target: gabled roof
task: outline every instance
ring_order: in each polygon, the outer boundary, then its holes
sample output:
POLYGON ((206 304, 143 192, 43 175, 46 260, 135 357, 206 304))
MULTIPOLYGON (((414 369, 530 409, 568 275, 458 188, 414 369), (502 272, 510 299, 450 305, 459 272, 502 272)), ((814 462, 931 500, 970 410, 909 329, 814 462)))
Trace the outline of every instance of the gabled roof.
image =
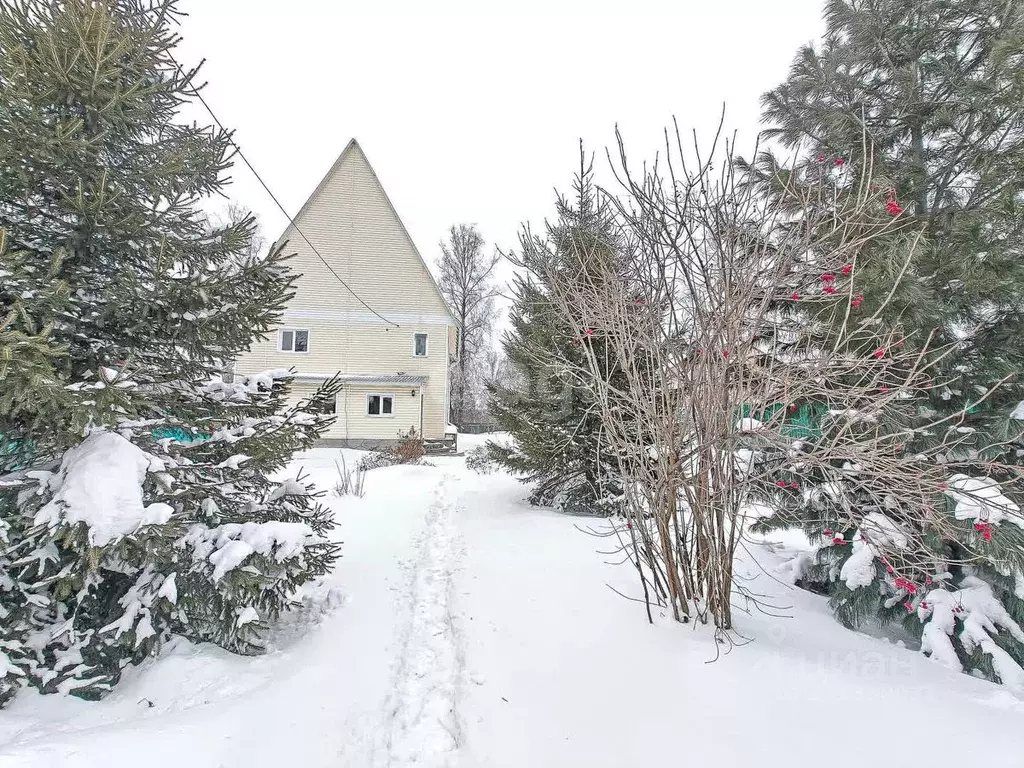
MULTIPOLYGON (((279 237, 278 242, 282 241, 289 230, 293 228, 294 222, 298 222, 316 200, 351 152, 358 151, 365 162, 388 207, 398 223, 402 233, 413 251, 419 259, 427 276, 453 324, 457 324, 454 316, 425 260, 413 240, 364 151, 356 139, 352 138, 345 147, 327 172, 279 237)), ((313 245, 318 246, 314 239, 313 245)))

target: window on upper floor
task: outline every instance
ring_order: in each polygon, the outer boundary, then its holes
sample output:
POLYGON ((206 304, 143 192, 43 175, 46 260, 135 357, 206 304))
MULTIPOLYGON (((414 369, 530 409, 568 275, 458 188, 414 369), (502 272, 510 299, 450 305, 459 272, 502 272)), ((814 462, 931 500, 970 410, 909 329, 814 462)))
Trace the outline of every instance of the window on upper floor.
POLYGON ((393 395, 369 394, 367 397, 367 416, 391 416, 393 413, 393 395))
POLYGON ((428 356, 428 333, 414 333, 414 356, 420 356, 424 357, 428 356))
POLYGON ((279 350, 285 352, 306 353, 309 349, 309 331, 305 329, 282 329, 279 333, 279 350))

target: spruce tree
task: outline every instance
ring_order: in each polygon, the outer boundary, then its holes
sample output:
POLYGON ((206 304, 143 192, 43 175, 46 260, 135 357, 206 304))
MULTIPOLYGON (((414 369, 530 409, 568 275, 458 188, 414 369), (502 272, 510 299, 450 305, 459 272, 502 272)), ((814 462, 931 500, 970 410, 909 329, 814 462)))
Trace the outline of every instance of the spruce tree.
MULTIPOLYGON (((489 410, 499 427, 514 437, 512 446, 489 442, 489 455, 508 470, 524 476, 524 481, 532 484, 531 503, 555 506, 574 514, 610 514, 616 511, 616 499, 620 494, 614 457, 608 454, 601 437, 601 418, 592 393, 570 373, 584 364, 582 344, 603 346, 604 341, 587 328, 585 318, 570 328, 552 305, 546 279, 551 272, 572 263, 567 253, 588 243, 614 242, 610 213, 594 188, 590 168, 582 168, 575 182, 575 200, 558 197, 556 222, 546 224, 544 237, 534 235, 528 228, 520 235, 521 253, 510 258, 520 269, 513 282, 510 327, 503 340, 504 353, 518 374, 521 385, 513 388, 490 384, 489 410)), ((608 363, 605 374, 615 376, 615 365, 608 363)))
MULTIPOLYGON (((763 98, 769 135, 798 157, 790 168, 768 151, 751 168, 754 180, 781 204, 801 199, 800 188, 829 178, 834 182, 838 206, 864 184, 871 184, 880 214, 897 220, 889 235, 877 238, 848 276, 858 286, 854 312, 865 318, 882 306, 881 320, 904 329, 906 346, 924 348, 930 336, 933 384, 927 403, 908 414, 902 429, 949 417, 941 429, 914 433, 915 446, 946 439, 946 429, 959 431, 958 450, 947 458, 960 464, 993 459, 1013 463, 1021 460, 1020 426, 1012 411, 1024 395, 1020 373, 1024 368, 1024 283, 1022 190, 1024 183, 1024 20, 1019 2, 923 0, 909 4, 898 0, 830 0, 825 7, 826 32, 821 45, 801 48, 786 81, 763 98)), ((931 535, 931 521, 916 521, 934 553, 925 610, 903 611, 905 593, 884 563, 876 563, 873 580, 842 578, 856 552, 848 530, 841 545, 821 547, 807 575, 808 584, 829 593, 840 620, 851 626, 870 620, 897 621, 923 637, 923 650, 943 660, 1006 682, 1024 662, 1024 536, 1020 529, 1019 498, 979 486, 984 480, 958 477, 943 486, 937 515, 962 521, 959 537, 931 535), (938 636, 948 636, 949 647, 936 648, 938 636), (985 625, 987 641, 979 641, 979 625, 985 625), (960 607, 954 612, 937 609, 947 603, 960 607)), ((814 540, 821 540, 822 510, 805 508, 778 514, 767 526, 801 523, 814 540)), ((856 507, 860 497, 849 487, 835 506, 856 507)), ((1009 472, 990 481, 1011 484, 1016 478, 1009 472)))
POLYGON ((180 121, 178 111, 195 96, 197 73, 176 65, 176 0, 11 0, 0 8, 0 381, 0 704, 21 685, 94 697, 110 689, 124 667, 154 652, 173 633, 251 654, 266 645, 268 625, 293 602, 302 584, 330 570, 339 548, 326 537, 333 523, 304 478, 279 475, 295 451, 309 447, 329 422, 325 407, 337 386, 333 381, 300 407, 285 408, 289 374, 279 370, 226 383, 218 372, 277 321, 294 284, 281 247, 260 258, 250 253, 255 224, 251 215, 222 226, 211 224, 200 205, 222 191, 231 153, 230 133, 180 121))

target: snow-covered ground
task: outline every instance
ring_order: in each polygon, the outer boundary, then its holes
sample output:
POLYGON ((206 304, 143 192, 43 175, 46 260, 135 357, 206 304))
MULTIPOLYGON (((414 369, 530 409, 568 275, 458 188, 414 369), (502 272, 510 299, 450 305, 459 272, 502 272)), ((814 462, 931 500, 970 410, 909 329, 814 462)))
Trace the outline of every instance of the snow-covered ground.
MULTIPOLYGON (((737 569, 748 587, 784 607, 779 616, 738 615, 738 631, 751 642, 719 657, 710 633, 661 618, 651 627, 641 606, 614 593, 637 593, 630 569, 607 564, 599 540, 579 530, 590 522, 529 507, 523 486, 505 475, 480 476, 467 471, 461 457, 440 457, 434 465, 377 469, 368 474, 366 498, 331 498, 345 552, 331 580, 311 590, 309 607, 276 633, 273 652, 253 659, 233 656, 213 647, 177 643, 159 658, 129 672, 114 693, 99 703, 25 693, 0 714, 1 768, 90 767, 202 768, 444 766, 577 767, 703 764, 768 768, 808 765, 1017 765, 1024 753, 1024 704, 1005 689, 950 671, 910 650, 838 627, 821 598, 789 587, 780 573, 798 542, 753 545, 737 569)), ((301 464, 325 487, 333 486, 335 450, 319 449, 302 456, 301 464)), ((462 436, 463 448, 482 439, 462 436)))

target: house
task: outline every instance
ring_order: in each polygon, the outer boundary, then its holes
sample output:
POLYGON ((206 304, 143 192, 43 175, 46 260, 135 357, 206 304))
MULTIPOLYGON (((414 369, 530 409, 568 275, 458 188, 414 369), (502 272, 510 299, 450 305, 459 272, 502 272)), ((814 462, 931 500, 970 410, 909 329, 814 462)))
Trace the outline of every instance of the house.
POLYGON ((413 429, 432 445, 453 446, 455 436, 447 430, 449 362, 455 349, 456 323, 436 283, 359 144, 352 139, 277 242, 287 241, 286 252, 296 254, 289 264, 300 274, 280 327, 234 362, 234 372, 244 374, 277 368, 297 369, 291 397, 297 401, 310 394, 323 382, 340 372, 343 386, 335 402, 337 419, 324 437, 325 444, 365 448, 384 446, 413 429))

